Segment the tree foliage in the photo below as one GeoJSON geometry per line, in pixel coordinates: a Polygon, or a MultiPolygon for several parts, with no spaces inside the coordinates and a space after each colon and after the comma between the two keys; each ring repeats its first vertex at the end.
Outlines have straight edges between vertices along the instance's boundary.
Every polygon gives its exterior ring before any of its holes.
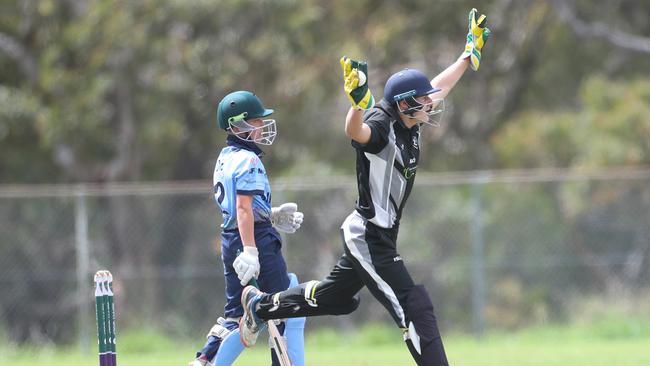
{"type": "MultiPolygon", "coordinates": [[[[421,171],[556,167],[576,169],[650,164],[650,81],[648,71],[650,2],[561,0],[412,1],[226,0],[221,1],[5,0],[0,5],[0,183],[100,182],[204,179],[209,193],[213,164],[226,135],[216,127],[215,106],[223,95],[237,89],[253,90],[275,113],[280,134],[264,160],[272,178],[352,173],[352,151],[342,130],[348,104],[343,92],[339,61],[340,56],[369,60],[369,85],[378,98],[389,75],[405,67],[419,68],[432,77],[458,58],[465,41],[467,12],[475,5],[486,14],[492,32],[479,73],[468,72],[448,98],[442,128],[425,128],[421,171]]],[[[588,278],[609,289],[618,288],[626,277],[632,284],[647,283],[649,253],[647,219],[648,196],[642,186],[589,182],[531,187],[487,187],[483,192],[488,264],[511,263],[548,254],[576,256],[590,268],[582,274],[563,269],[547,288],[534,285],[543,274],[538,267],[507,267],[499,276],[489,314],[497,324],[507,307],[506,325],[515,326],[528,320],[528,312],[546,313],[572,290],[559,274],[572,276],[577,284],[588,284],[588,278]],[[604,271],[597,260],[611,251],[611,242],[630,259],[614,271],[604,271]]],[[[96,198],[96,223],[91,230],[101,254],[127,273],[129,268],[172,269],[216,260],[204,245],[180,245],[216,234],[216,219],[201,214],[210,200],[179,197],[159,200],[128,197],[96,198]]],[[[470,276],[463,263],[471,252],[472,190],[461,186],[429,192],[408,204],[415,213],[403,225],[404,255],[427,262],[413,267],[416,274],[430,277],[455,304],[468,304],[470,276]],[[431,263],[441,270],[432,275],[431,263]]],[[[70,250],[56,244],[72,242],[71,234],[59,227],[71,220],[69,201],[59,211],[49,202],[5,204],[0,214],[6,218],[0,250],[16,278],[40,278],[53,271],[73,266],[70,250]],[[12,217],[27,217],[29,227],[11,228],[12,217]]],[[[318,275],[325,259],[339,253],[338,222],[353,206],[345,192],[330,192],[327,200],[304,191],[300,199],[310,217],[320,218],[309,231],[294,235],[295,242],[316,244],[318,256],[306,245],[296,245],[291,253],[302,260],[290,264],[297,272],[318,275]]],[[[73,296],[64,298],[60,305],[42,304],[57,288],[18,283],[7,303],[16,313],[10,326],[20,341],[36,338],[20,329],[54,329],[41,309],[56,308],[55,323],[73,315],[73,296]]],[[[214,308],[202,292],[213,283],[207,280],[174,293],[163,285],[133,284],[146,317],[171,314],[168,324],[177,325],[169,309],[192,297],[205,312],[214,308]]],[[[466,306],[447,310],[450,320],[467,326],[466,306]]],[[[51,337],[69,341],[74,331],[59,327],[51,337]]]]}
{"type": "MultiPolygon", "coordinates": [[[[235,1],[89,1],[16,0],[4,2],[0,25],[0,140],[0,182],[42,182],[189,179],[209,177],[213,159],[224,138],[214,124],[214,105],[225,93],[237,89],[251,89],[277,110],[280,132],[277,145],[271,148],[267,163],[275,174],[312,174],[353,169],[340,148],[348,143],[340,130],[347,106],[342,91],[337,59],[343,55],[370,60],[370,84],[376,95],[381,95],[383,81],[393,72],[407,66],[423,69],[432,76],[456,59],[462,47],[467,10],[473,5],[469,2],[403,2],[235,1]]],[[[526,115],[526,111],[569,111],[593,107],[590,103],[580,105],[579,92],[596,84],[582,84],[592,73],[617,82],[630,93],[640,90],[624,85],[648,70],[639,54],[644,50],[626,48],[616,41],[628,36],[641,43],[648,32],[648,5],[627,0],[595,9],[582,2],[494,1],[482,3],[494,33],[486,49],[482,71],[466,75],[449,99],[445,127],[427,132],[428,145],[424,168],[452,170],[508,166],[509,162],[500,160],[490,143],[505,125],[518,123],[513,115],[526,115]],[[589,38],[579,31],[597,26],[599,36],[589,38]]],[[[557,122],[544,116],[547,125],[557,122]]],[[[557,161],[562,167],[571,162],[557,161]]]]}

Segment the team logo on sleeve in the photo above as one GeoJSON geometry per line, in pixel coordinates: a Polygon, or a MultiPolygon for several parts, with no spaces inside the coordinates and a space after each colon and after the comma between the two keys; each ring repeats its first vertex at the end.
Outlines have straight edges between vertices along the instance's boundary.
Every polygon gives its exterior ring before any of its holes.
{"type": "Polygon", "coordinates": [[[265,175],[266,173],[260,163],[261,163],[260,159],[256,156],[254,156],[250,158],[249,163],[250,168],[248,169],[249,174],[260,174],[265,175]]]}
{"type": "Polygon", "coordinates": [[[258,164],[260,160],[259,159],[257,156],[252,156],[249,161],[249,165],[252,167],[256,167],[258,164]]]}

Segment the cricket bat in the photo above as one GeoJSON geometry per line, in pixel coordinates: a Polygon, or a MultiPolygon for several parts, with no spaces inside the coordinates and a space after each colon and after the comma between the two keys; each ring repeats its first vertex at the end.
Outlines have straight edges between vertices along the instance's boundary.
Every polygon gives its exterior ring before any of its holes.
{"type": "MultiPolygon", "coordinates": [[[[286,339],[281,335],[276,325],[274,320],[268,320],[267,324],[269,335],[271,339],[271,345],[279,361],[281,366],[293,366],[288,354],[287,349],[286,339]]],[[[254,277],[249,283],[251,285],[259,289],[259,285],[254,277]]]]}

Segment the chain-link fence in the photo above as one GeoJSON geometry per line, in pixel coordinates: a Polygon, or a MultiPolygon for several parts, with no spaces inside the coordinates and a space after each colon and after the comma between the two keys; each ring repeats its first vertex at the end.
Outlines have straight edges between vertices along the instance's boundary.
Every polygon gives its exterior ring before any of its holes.
{"type": "MultiPolygon", "coordinates": [[[[647,298],[650,276],[650,170],[616,170],[586,173],[559,171],[487,172],[443,175],[419,175],[401,224],[398,248],[414,278],[429,288],[443,328],[479,333],[486,329],[509,329],[547,322],[574,321],[592,301],[606,300],[608,307],[633,310],[647,298]]],[[[97,269],[110,269],[114,276],[118,330],[150,326],[172,335],[201,337],[222,310],[224,304],[222,270],[219,254],[219,213],[211,195],[210,181],[197,183],[0,187],[0,337],[15,342],[44,342],[67,343],[94,339],[92,276],[97,269]]],[[[306,218],[299,233],[284,236],[284,252],[289,268],[303,280],[325,277],[343,250],[338,227],[354,205],[356,187],[352,177],[274,182],[274,203],[297,201],[306,218]]],[[[391,321],[381,306],[363,289],[361,309],[349,316],[310,319],[308,329],[324,324],[339,327],[354,327],[366,321],[391,321]]]]}

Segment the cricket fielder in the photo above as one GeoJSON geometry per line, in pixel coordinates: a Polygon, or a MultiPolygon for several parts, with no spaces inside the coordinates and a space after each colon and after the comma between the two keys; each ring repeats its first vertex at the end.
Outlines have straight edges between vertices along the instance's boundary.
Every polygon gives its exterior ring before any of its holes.
{"type": "Polygon", "coordinates": [[[444,109],[443,101],[470,65],[474,71],[479,69],[481,50],[490,33],[485,27],[486,17],[473,9],[469,14],[469,31],[465,49],[459,59],[431,80],[418,70],[406,69],[393,74],[385,84],[383,99],[375,105],[367,83],[367,64],[342,57],[341,62],[345,81],[344,88],[353,105],[347,113],[345,129],[356,151],[357,181],[359,195],[355,210],[346,218],[341,227],[344,252],[330,274],[323,281],[311,281],[285,291],[267,294],[251,286],[246,287],[242,293],[245,314],[240,321],[241,337],[246,346],[254,345],[261,323],[266,320],[308,316],[346,314],[355,310],[359,303],[357,292],[366,285],[371,293],[387,310],[403,333],[403,337],[416,365],[431,366],[449,365],[447,359],[430,297],[424,286],[415,284],[397,250],[397,237],[402,211],[412,189],[420,156],[420,126],[429,124],[437,125],[444,109]]]}
{"type": "MultiPolygon", "coordinates": [[[[275,111],[264,107],[261,100],[253,93],[246,91],[236,91],[225,96],[217,106],[217,120],[219,128],[227,132],[227,147],[223,148],[216,162],[213,178],[214,197],[224,218],[221,227],[222,260],[224,268],[226,300],[225,313],[209,331],[206,343],[189,366],[231,365],[244,348],[239,335],[238,320],[244,314],[240,301],[243,287],[255,277],[262,291],[277,292],[299,284],[295,275],[289,274],[281,250],[282,244],[279,232],[293,233],[299,228],[303,220],[303,214],[298,211],[296,203],[287,203],[271,208],[271,189],[266,170],[261,159],[264,154],[258,145],[271,145],[276,137],[275,120],[267,118],[275,111]]],[[[289,354],[295,366],[304,366],[303,332],[304,328],[304,318],[293,318],[277,326],[287,339],[289,354]]],[[[276,356],[272,351],[272,365],[280,365],[276,356]]]]}

